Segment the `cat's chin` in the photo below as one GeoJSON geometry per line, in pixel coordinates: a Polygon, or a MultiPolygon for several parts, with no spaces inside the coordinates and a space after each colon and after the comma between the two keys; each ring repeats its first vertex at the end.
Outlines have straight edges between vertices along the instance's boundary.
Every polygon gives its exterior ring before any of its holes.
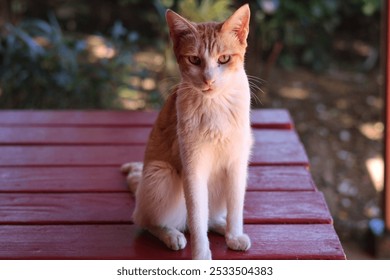
{"type": "Polygon", "coordinates": [[[209,89],[211,90],[201,90],[200,93],[204,98],[213,98],[217,96],[218,96],[219,91],[214,89],[209,89]]]}

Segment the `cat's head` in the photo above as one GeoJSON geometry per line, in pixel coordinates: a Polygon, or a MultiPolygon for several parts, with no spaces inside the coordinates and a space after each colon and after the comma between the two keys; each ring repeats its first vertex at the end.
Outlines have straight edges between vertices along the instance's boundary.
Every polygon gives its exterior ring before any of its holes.
{"type": "Polygon", "coordinates": [[[249,30],[250,11],[248,5],[244,5],[225,21],[220,23],[211,22],[205,23],[195,23],[191,22],[170,10],[167,11],[166,18],[170,32],[170,36],[173,43],[174,52],[179,66],[183,82],[189,87],[201,93],[210,95],[216,92],[223,90],[229,85],[228,81],[234,78],[234,75],[243,70],[244,59],[247,42],[246,42],[249,30]]]}

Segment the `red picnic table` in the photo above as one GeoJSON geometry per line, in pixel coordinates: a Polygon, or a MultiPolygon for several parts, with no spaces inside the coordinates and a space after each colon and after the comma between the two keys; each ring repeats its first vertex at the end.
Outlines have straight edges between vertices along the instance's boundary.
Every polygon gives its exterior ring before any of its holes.
{"type": "MultiPolygon", "coordinates": [[[[170,251],[158,240],[132,223],[131,216],[134,205],[134,199],[127,189],[124,175],[119,172],[120,165],[129,161],[142,161],[146,142],[157,112],[105,111],[30,111],[6,110],[0,113],[0,259],[190,259],[190,246],[180,251],[170,251]]],[[[255,141],[250,167],[244,214],[245,228],[252,241],[252,246],[248,252],[238,252],[228,249],[222,236],[210,233],[211,247],[214,259],[345,259],[345,255],[332,223],[332,219],[323,196],[316,187],[308,170],[309,164],[307,156],[296,132],[288,111],[280,109],[265,109],[252,111],[252,125],[254,129],[255,141]]]]}

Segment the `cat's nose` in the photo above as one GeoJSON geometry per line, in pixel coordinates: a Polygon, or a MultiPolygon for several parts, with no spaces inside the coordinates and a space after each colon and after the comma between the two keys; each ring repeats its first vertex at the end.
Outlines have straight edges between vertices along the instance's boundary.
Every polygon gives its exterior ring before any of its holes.
{"type": "Polygon", "coordinates": [[[205,85],[210,87],[215,83],[215,79],[206,77],[205,78],[204,76],[203,81],[205,85]]]}

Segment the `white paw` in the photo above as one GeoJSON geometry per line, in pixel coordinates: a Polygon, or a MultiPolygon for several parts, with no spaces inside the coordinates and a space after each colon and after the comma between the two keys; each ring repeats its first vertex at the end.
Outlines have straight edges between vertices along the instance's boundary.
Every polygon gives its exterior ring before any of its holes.
{"type": "Polygon", "coordinates": [[[135,193],[137,187],[140,182],[142,175],[143,164],[140,162],[130,162],[132,163],[127,163],[122,165],[121,168],[121,172],[124,173],[128,174],[126,178],[127,183],[131,192],[135,193]]]}
{"type": "Polygon", "coordinates": [[[171,249],[177,251],[175,250],[179,250],[184,249],[187,243],[187,241],[184,235],[180,232],[176,232],[174,233],[170,233],[166,241],[166,245],[171,249]]]}
{"type": "Polygon", "coordinates": [[[243,235],[233,236],[227,235],[226,238],[226,242],[229,248],[233,250],[241,251],[245,251],[249,249],[251,246],[251,242],[249,236],[245,234],[241,234],[243,235]]]}
{"type": "Polygon", "coordinates": [[[142,172],[143,167],[143,163],[141,162],[129,162],[131,163],[126,163],[121,166],[120,170],[124,173],[128,173],[133,172],[138,173],[142,172]]]}
{"type": "Polygon", "coordinates": [[[210,260],[212,259],[211,250],[209,248],[205,248],[201,250],[194,250],[192,254],[192,259],[195,260],[210,260]]]}

